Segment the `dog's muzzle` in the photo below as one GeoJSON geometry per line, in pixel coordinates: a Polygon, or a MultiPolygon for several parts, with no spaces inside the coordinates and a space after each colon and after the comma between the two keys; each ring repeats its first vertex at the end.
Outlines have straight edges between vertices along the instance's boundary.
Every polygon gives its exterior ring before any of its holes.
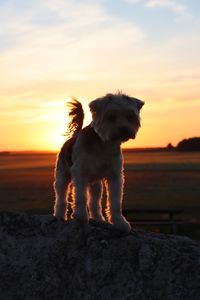
{"type": "Polygon", "coordinates": [[[131,138],[135,138],[135,133],[131,132],[130,129],[129,129],[126,127],[122,127],[112,136],[112,140],[128,141],[131,138]]]}

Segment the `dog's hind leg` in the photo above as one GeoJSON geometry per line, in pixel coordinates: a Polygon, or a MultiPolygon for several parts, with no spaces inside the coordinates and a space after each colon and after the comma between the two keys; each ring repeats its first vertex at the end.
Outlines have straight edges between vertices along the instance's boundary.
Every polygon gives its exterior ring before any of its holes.
{"type": "Polygon", "coordinates": [[[55,201],[54,210],[54,216],[58,218],[59,219],[64,219],[66,218],[67,204],[67,190],[71,180],[70,175],[71,174],[66,174],[66,172],[63,172],[61,169],[57,168],[55,176],[54,188],[56,197],[55,201]]]}
{"type": "Polygon", "coordinates": [[[102,214],[101,197],[102,199],[102,185],[101,181],[99,181],[89,185],[88,194],[89,192],[89,202],[88,200],[89,216],[90,218],[100,222],[105,221],[105,220],[102,214]]]}

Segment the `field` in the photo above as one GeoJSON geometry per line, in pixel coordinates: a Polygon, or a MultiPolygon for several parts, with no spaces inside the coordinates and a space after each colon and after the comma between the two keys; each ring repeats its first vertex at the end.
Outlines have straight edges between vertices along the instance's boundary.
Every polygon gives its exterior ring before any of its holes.
{"type": "MultiPolygon", "coordinates": [[[[145,152],[124,152],[125,174],[124,208],[179,208],[184,210],[182,216],[186,222],[200,221],[200,152],[189,153],[169,152],[145,152]]],[[[56,154],[49,153],[45,154],[34,153],[30,154],[16,153],[18,154],[0,155],[0,211],[15,211],[39,213],[51,213],[52,211],[54,198],[52,185],[55,159],[56,159],[56,154]]]]}
{"type": "Polygon", "coordinates": [[[169,208],[181,208],[185,210],[185,215],[189,218],[200,217],[200,167],[200,153],[160,152],[154,152],[150,153],[146,152],[138,152],[134,153],[125,153],[125,168],[126,182],[125,193],[126,205],[132,207],[146,207],[169,208]]]}

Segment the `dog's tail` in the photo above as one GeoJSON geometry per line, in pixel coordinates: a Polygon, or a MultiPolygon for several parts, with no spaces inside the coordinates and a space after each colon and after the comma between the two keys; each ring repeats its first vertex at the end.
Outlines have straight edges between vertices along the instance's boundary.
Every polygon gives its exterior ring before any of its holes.
{"type": "Polygon", "coordinates": [[[82,129],[84,117],[84,112],[81,103],[74,98],[72,98],[72,101],[68,102],[67,101],[67,106],[69,109],[69,118],[70,118],[69,122],[65,135],[67,138],[68,139],[76,136],[80,131],[82,129]]]}

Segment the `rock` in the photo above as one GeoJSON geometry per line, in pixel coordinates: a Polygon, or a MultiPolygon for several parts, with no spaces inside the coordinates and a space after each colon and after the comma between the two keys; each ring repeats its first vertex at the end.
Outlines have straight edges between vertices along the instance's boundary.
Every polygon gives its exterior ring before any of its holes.
{"type": "Polygon", "coordinates": [[[87,226],[82,227],[74,221],[58,221],[51,215],[33,215],[14,213],[0,213],[0,300],[15,300],[78,299],[111,300],[136,299],[162,299],[173,300],[182,299],[200,299],[200,246],[198,242],[185,237],[144,232],[137,232],[133,230],[128,234],[124,234],[114,229],[112,225],[92,222],[87,226]]]}

